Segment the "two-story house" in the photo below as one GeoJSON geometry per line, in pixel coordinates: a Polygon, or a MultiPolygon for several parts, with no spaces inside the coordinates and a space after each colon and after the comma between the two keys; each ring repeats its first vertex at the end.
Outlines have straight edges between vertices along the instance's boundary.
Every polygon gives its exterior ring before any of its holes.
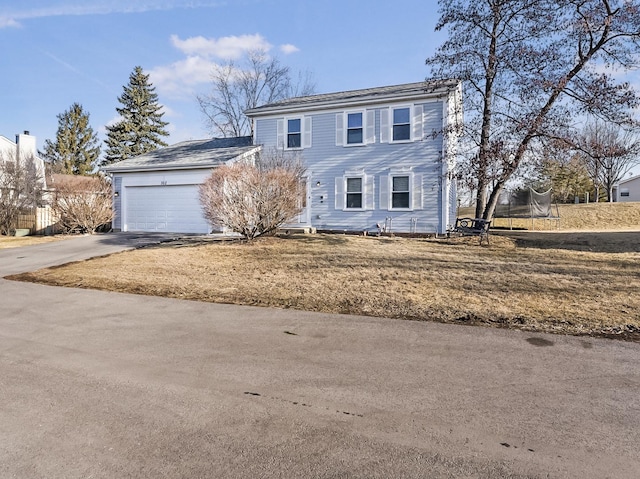
{"type": "Polygon", "coordinates": [[[328,231],[373,232],[379,229],[396,233],[445,233],[449,225],[455,223],[456,191],[453,173],[459,126],[462,120],[460,82],[452,80],[443,82],[423,82],[295,98],[245,111],[253,123],[253,137],[185,142],[105,167],[113,176],[115,214],[114,229],[126,231],[161,231],[207,233],[210,229],[198,205],[198,187],[216,166],[253,155],[261,148],[278,148],[301,156],[307,170],[307,196],[303,201],[304,208],[294,225],[328,231]]]}
{"type": "Polygon", "coordinates": [[[388,231],[408,233],[444,233],[449,225],[455,223],[456,189],[452,178],[457,128],[461,119],[461,94],[459,82],[452,81],[438,84],[425,82],[295,98],[249,110],[245,113],[253,120],[254,144],[267,148],[273,147],[301,154],[307,169],[307,202],[298,223],[320,230],[339,231],[372,231],[379,227],[388,231]]]}

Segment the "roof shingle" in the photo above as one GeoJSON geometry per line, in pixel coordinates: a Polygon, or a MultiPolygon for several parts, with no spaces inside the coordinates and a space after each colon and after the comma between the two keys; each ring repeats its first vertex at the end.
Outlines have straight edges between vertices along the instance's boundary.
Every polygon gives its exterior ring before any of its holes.
{"type": "Polygon", "coordinates": [[[185,141],[138,156],[102,167],[104,171],[111,172],[141,170],[158,170],[192,168],[206,168],[220,165],[239,156],[259,148],[253,145],[251,136],[245,137],[197,140],[185,141]]]}

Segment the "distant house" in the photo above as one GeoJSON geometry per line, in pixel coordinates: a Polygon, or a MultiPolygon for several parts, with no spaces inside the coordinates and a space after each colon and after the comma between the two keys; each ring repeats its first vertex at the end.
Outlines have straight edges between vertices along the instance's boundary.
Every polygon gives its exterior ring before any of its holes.
{"type": "Polygon", "coordinates": [[[28,130],[21,134],[17,134],[15,142],[5,137],[0,135],[0,162],[5,162],[9,161],[13,162],[17,160],[20,165],[24,165],[29,158],[33,159],[38,176],[41,180],[43,189],[46,189],[45,167],[44,162],[38,155],[36,144],[36,137],[30,134],[28,130]]]}
{"type": "Polygon", "coordinates": [[[616,187],[616,202],[640,202],[640,175],[639,175],[623,180],[621,180],[616,187]]]}
{"type": "Polygon", "coordinates": [[[423,82],[295,98],[245,111],[253,121],[254,137],[188,141],[107,166],[103,170],[111,174],[113,179],[115,216],[114,229],[125,231],[209,232],[211,228],[203,217],[197,189],[215,167],[257,154],[260,148],[276,148],[300,155],[307,169],[307,194],[303,201],[303,211],[291,226],[328,231],[370,231],[383,230],[398,233],[444,233],[456,220],[456,186],[453,178],[454,156],[457,144],[457,127],[461,119],[461,90],[459,81],[423,82]]]}

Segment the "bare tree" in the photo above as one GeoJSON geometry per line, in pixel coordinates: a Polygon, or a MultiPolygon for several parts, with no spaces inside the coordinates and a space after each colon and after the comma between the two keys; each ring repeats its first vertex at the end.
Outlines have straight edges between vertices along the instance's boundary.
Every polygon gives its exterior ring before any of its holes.
{"type": "Polygon", "coordinates": [[[606,123],[598,119],[594,119],[585,125],[582,131],[575,139],[574,146],[583,160],[585,166],[596,188],[595,202],[599,200],[600,192],[600,186],[604,188],[609,202],[614,202],[613,188],[631,169],[640,164],[640,139],[635,131],[623,128],[614,123],[606,123]]]}
{"type": "Polygon", "coordinates": [[[62,227],[65,232],[93,233],[102,226],[112,221],[113,217],[111,185],[107,179],[101,176],[80,176],[56,175],[54,185],[55,191],[54,196],[53,209],[58,218],[62,227]]]}
{"type": "Polygon", "coordinates": [[[262,153],[252,162],[238,162],[216,168],[211,175],[200,188],[200,200],[206,219],[215,227],[225,227],[232,231],[240,234],[249,240],[262,236],[274,233],[278,227],[293,219],[301,211],[306,191],[304,167],[300,158],[274,149],[262,153]]]}
{"type": "Polygon", "coordinates": [[[11,234],[16,227],[18,216],[27,209],[34,208],[41,204],[42,200],[44,180],[37,166],[33,156],[29,156],[20,161],[16,158],[16,154],[0,153],[0,234],[7,235],[11,234]]]}
{"type": "Polygon", "coordinates": [[[312,94],[316,88],[310,73],[299,74],[296,82],[292,80],[290,68],[281,64],[277,58],[268,56],[264,51],[249,52],[245,60],[240,64],[230,61],[222,65],[216,66],[212,74],[212,88],[210,93],[196,96],[209,129],[214,136],[231,137],[247,136],[253,134],[251,121],[244,115],[244,111],[265,104],[276,102],[287,98],[312,94]]]}
{"type": "Polygon", "coordinates": [[[436,30],[448,30],[449,38],[427,62],[435,76],[441,78],[459,78],[465,82],[466,129],[463,144],[466,148],[465,158],[477,193],[476,217],[492,218],[501,190],[532,154],[532,150],[543,137],[565,137],[575,118],[587,112],[620,124],[633,122],[632,109],[638,105],[638,98],[630,84],[616,81],[608,72],[618,68],[622,70],[637,67],[640,62],[637,52],[640,47],[640,2],[635,0],[460,0],[439,0],[441,15],[436,30]]]}

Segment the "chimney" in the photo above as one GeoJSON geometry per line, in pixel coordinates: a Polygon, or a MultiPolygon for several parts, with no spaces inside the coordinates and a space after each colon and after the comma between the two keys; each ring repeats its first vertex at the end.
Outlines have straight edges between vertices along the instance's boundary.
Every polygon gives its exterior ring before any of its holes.
{"type": "Polygon", "coordinates": [[[36,137],[30,135],[29,131],[25,130],[23,134],[16,135],[17,154],[17,158],[21,161],[30,156],[37,157],[36,137]]]}

